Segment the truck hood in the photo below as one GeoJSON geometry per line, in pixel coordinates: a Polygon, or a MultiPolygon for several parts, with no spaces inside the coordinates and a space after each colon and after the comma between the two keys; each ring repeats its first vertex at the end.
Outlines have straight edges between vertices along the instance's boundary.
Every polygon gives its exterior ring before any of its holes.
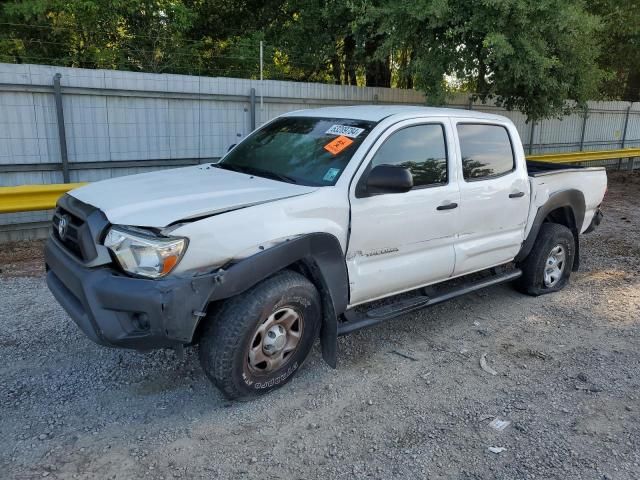
{"type": "Polygon", "coordinates": [[[71,191],[70,195],[101,210],[112,224],[118,224],[161,228],[176,222],[212,215],[249,206],[310,193],[318,189],[315,187],[303,186],[225,170],[207,165],[165,170],[116,178],[90,184],[71,191]]]}

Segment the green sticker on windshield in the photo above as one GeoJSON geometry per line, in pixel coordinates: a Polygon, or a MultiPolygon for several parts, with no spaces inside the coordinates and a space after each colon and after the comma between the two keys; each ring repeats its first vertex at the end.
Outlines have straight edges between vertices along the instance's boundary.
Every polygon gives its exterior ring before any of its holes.
{"type": "Polygon", "coordinates": [[[336,168],[329,168],[323,178],[323,180],[327,182],[331,182],[336,178],[340,171],[340,169],[336,168]]]}

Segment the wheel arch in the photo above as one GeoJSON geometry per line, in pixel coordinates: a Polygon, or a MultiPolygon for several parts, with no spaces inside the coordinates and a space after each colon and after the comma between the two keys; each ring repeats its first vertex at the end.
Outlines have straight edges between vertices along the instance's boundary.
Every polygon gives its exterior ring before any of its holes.
{"type": "Polygon", "coordinates": [[[579,234],[583,225],[586,209],[584,195],[581,191],[574,189],[562,190],[551,195],[545,204],[539,207],[530,231],[522,246],[520,251],[515,258],[516,263],[524,260],[531,251],[538,236],[540,229],[543,224],[548,222],[561,224],[570,229],[574,238],[575,248],[575,255],[572,270],[576,272],[579,268],[580,262],[579,234]]]}
{"type": "MultiPolygon", "coordinates": [[[[211,313],[221,302],[245,291],[277,272],[287,269],[291,269],[303,275],[315,285],[321,295],[323,316],[320,335],[323,358],[334,369],[337,362],[337,317],[346,310],[349,299],[349,289],[348,274],[343,250],[339,241],[335,236],[327,233],[312,233],[293,238],[220,269],[214,277],[214,282],[207,309],[211,313]]],[[[195,342],[203,326],[199,325],[194,335],[195,342]]]]}

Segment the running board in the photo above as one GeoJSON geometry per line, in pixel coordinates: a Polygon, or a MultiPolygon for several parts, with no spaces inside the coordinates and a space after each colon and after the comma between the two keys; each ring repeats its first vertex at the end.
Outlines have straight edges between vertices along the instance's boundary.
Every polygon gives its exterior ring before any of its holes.
{"type": "Polygon", "coordinates": [[[435,305],[466,294],[491,286],[514,280],[520,277],[523,273],[519,268],[505,273],[498,274],[463,285],[441,293],[435,296],[420,295],[401,299],[393,303],[362,312],[358,312],[352,309],[345,312],[344,317],[348,320],[338,325],[338,336],[346,335],[356,330],[372,326],[384,321],[430,306],[435,305]]]}

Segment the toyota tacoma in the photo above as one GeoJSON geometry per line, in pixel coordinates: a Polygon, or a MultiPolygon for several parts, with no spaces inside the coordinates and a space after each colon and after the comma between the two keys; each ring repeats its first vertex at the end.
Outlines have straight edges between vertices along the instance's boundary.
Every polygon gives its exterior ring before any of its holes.
{"type": "Polygon", "coordinates": [[[324,359],[335,368],[338,336],[498,283],[513,281],[522,292],[535,296],[561,290],[580,265],[580,235],[598,226],[607,182],[605,168],[585,168],[527,162],[517,130],[506,117],[471,111],[408,106],[357,106],[303,110],[282,115],[259,128],[214,163],[110,179],[74,189],[59,199],[45,253],[48,286],[72,319],[89,338],[102,345],[144,350],[198,345],[203,371],[228,398],[249,398],[282,386],[298,371],[319,337],[324,359]]]}

